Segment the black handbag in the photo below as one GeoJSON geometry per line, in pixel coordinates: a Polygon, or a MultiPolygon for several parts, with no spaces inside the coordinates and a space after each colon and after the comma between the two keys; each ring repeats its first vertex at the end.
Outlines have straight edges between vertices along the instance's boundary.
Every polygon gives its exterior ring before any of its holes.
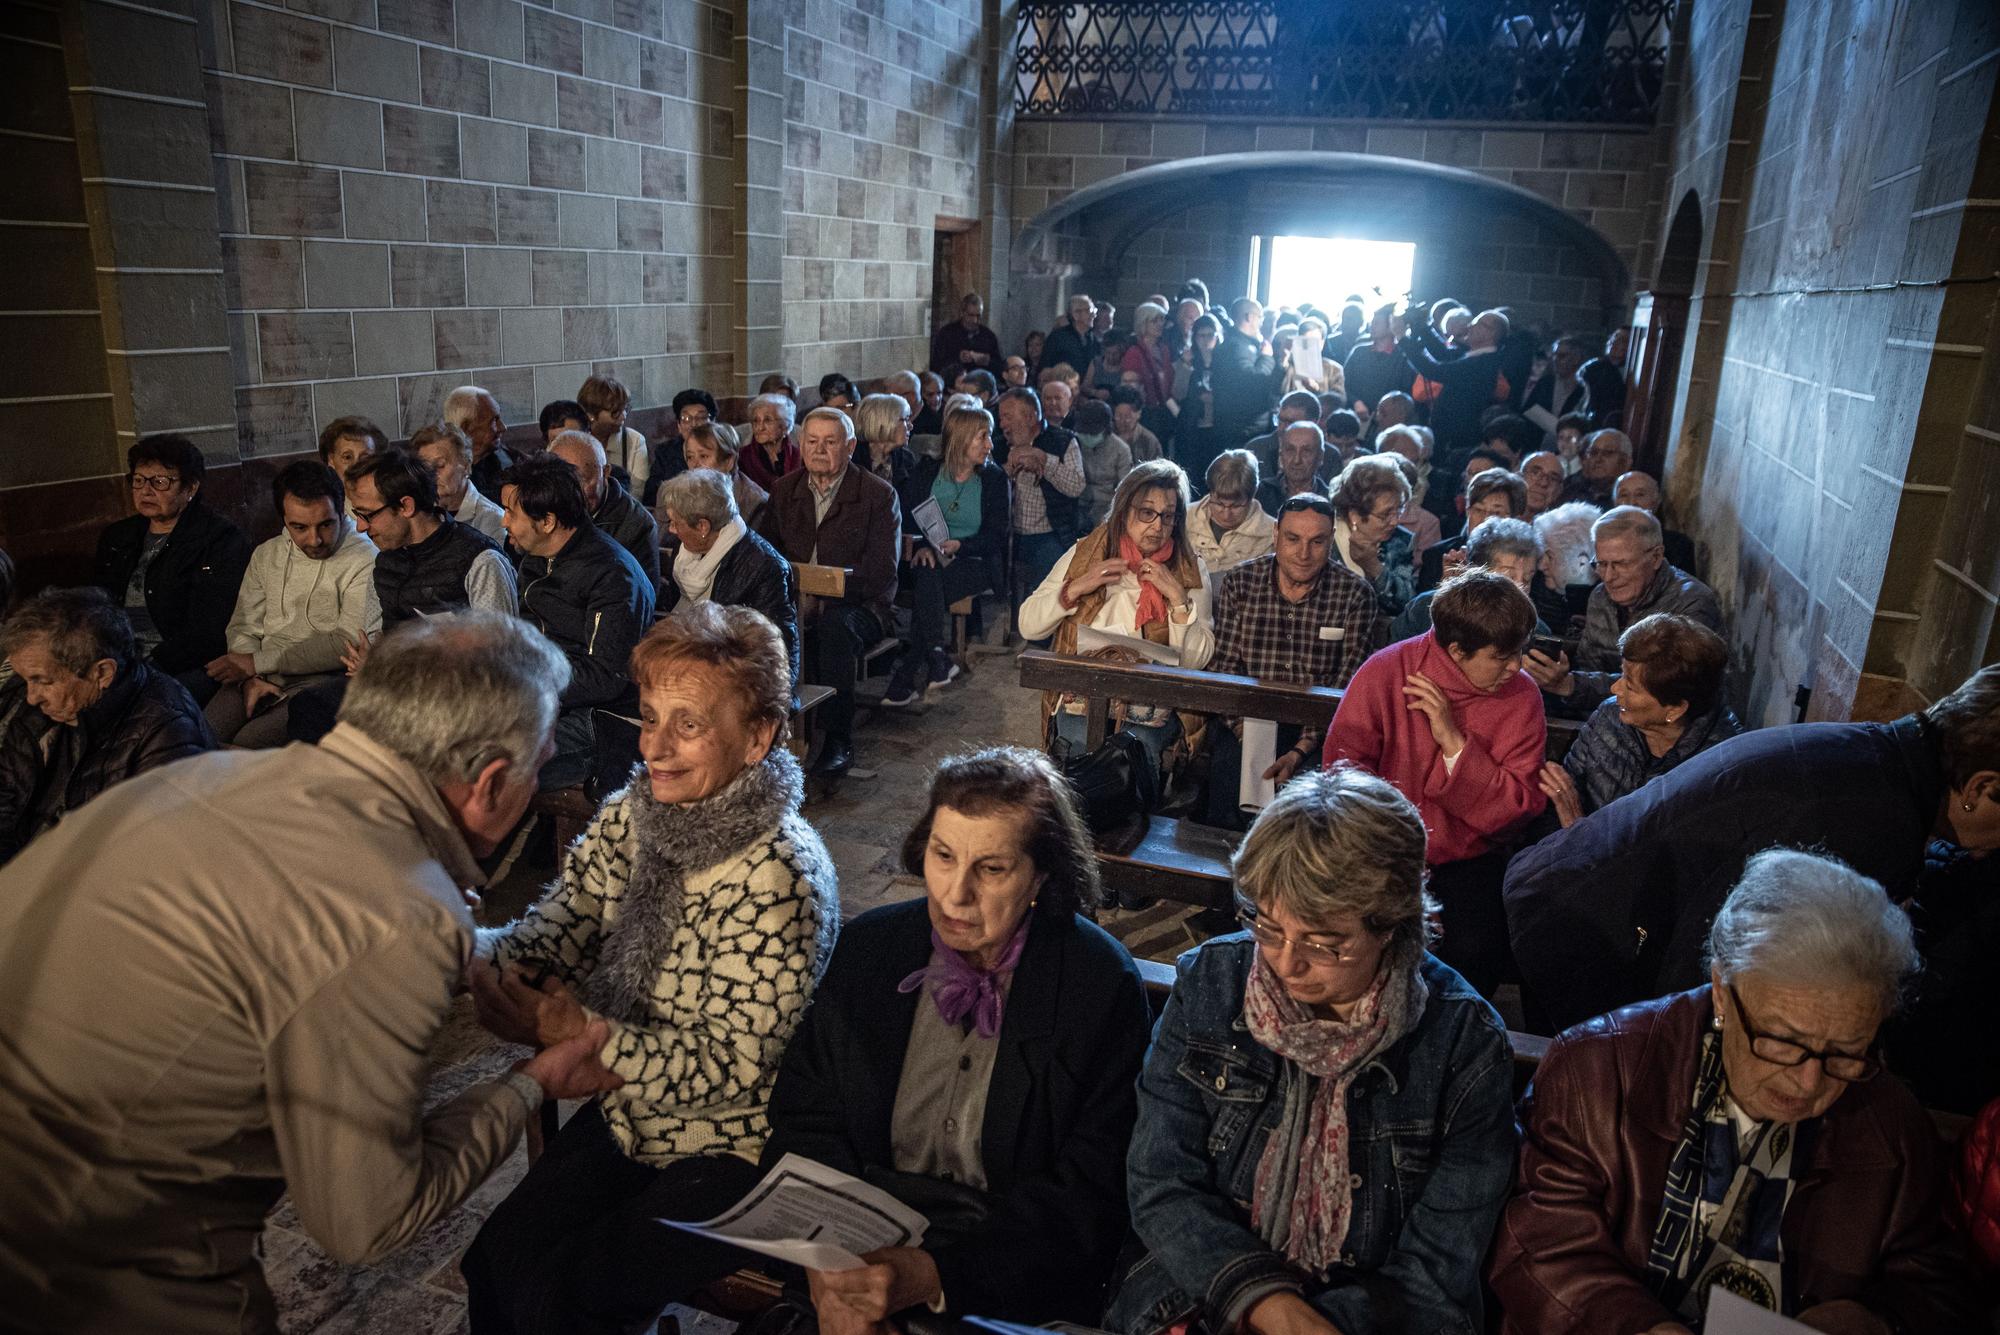
{"type": "Polygon", "coordinates": [[[1058,756],[1059,767],[1073,788],[1085,821],[1095,834],[1135,822],[1143,822],[1155,812],[1159,802],[1158,772],[1143,745],[1130,733],[1114,732],[1095,750],[1080,756],[1065,753],[1058,756]]]}

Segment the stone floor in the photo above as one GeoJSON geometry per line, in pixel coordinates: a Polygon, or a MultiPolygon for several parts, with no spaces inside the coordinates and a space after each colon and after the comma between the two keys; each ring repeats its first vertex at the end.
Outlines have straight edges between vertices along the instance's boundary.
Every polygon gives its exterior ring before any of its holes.
{"type": "MultiPolygon", "coordinates": [[[[922,809],[934,764],[950,754],[986,743],[1039,744],[1039,697],[1015,685],[1012,655],[990,651],[974,655],[974,671],[951,686],[932,691],[921,706],[863,716],[857,735],[857,768],[830,793],[814,782],[805,812],[819,829],[838,867],[845,915],[920,894],[920,885],[900,872],[900,845],[909,824],[922,809]]],[[[410,1245],[375,1267],[345,1266],[330,1260],[300,1231],[287,1203],[275,1210],[266,1233],[266,1267],[287,1335],[444,1335],[467,1328],[457,1261],[491,1209],[518,1183],[527,1166],[520,1150],[459,1209],[430,1227],[410,1245]]],[[[466,1014],[459,1014],[448,1024],[433,1053],[439,1067],[430,1094],[439,1102],[512,1061],[516,1051],[492,1047],[466,1014]]],[[[1139,914],[1106,913],[1104,922],[1140,953],[1168,959],[1187,945],[1183,912],[1165,905],[1139,914]]],[[[550,869],[522,862],[489,893],[484,917],[491,922],[507,921],[529,902],[550,869]]]]}

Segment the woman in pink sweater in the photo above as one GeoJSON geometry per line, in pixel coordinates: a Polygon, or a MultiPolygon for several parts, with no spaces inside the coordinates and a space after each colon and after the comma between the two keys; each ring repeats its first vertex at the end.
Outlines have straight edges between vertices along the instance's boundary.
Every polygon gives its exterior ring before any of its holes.
{"type": "Polygon", "coordinates": [[[1429,889],[1442,906],[1444,934],[1433,951],[1488,997],[1512,968],[1500,888],[1509,851],[1504,840],[1540,812],[1547,801],[1536,781],[1546,746],[1542,695],[1520,666],[1535,625],[1534,605],[1510,578],[1476,569],[1443,584],[1433,600],[1433,630],[1391,645],[1368,658],[1349,684],[1325,740],[1324,761],[1349,761],[1391,782],[1417,805],[1428,833],[1429,889]]]}

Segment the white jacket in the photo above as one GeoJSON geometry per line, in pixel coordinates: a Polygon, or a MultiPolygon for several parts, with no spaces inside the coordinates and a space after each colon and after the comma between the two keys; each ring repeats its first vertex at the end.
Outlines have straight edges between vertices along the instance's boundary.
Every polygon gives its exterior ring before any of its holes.
{"type": "Polygon", "coordinates": [[[377,550],[366,536],[349,530],[329,558],[320,561],[306,556],[283,532],[254,549],[226,633],[230,653],[249,653],[258,674],[299,675],[340,671],[342,651],[348,641],[381,633],[381,611],[374,592],[373,567],[377,550]]]}
{"type": "Polygon", "coordinates": [[[1211,575],[1228,571],[1247,561],[1271,552],[1275,542],[1275,520],[1253,499],[1247,514],[1235,529],[1227,531],[1219,541],[1215,536],[1208,509],[1210,497],[1205,496],[1188,511],[1187,530],[1190,543],[1211,575]]]}

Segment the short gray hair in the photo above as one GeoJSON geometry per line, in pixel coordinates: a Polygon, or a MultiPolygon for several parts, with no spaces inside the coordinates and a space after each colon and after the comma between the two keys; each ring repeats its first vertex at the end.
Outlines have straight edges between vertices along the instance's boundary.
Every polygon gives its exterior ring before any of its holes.
{"type": "Polygon", "coordinates": [[[894,371],[883,378],[881,384],[892,392],[905,388],[913,392],[921,393],[921,383],[916,373],[908,370],[894,371]]]}
{"type": "Polygon", "coordinates": [[[1878,883],[1832,857],[1799,850],[1775,848],[1754,855],[1711,924],[1706,949],[1707,961],[1727,984],[1748,973],[1803,988],[1857,986],[1877,990],[1885,1017],[1895,1011],[1905,984],[1921,964],[1909,918],[1878,883]]]}
{"type": "Polygon", "coordinates": [[[506,759],[514,765],[518,781],[533,782],[541,747],[553,726],[560,695],[572,677],[569,662],[546,637],[522,620],[502,613],[471,611],[410,619],[377,642],[348,686],[338,718],[405,760],[433,783],[469,782],[495,759],[506,759]]]}
{"type": "Polygon", "coordinates": [[[1259,468],[1256,456],[1246,449],[1237,448],[1223,451],[1214,458],[1207,469],[1205,480],[1209,493],[1253,498],[1259,484],[1259,468]]]}
{"type": "Polygon", "coordinates": [[[797,404],[787,395],[776,393],[758,395],[750,401],[748,408],[753,411],[759,405],[769,406],[779,413],[787,432],[795,425],[797,416],[797,404]]]}
{"type": "Polygon", "coordinates": [[[99,661],[110,659],[121,677],[138,661],[138,651],[125,613],[104,590],[91,586],[46,589],[26,601],[0,627],[0,657],[8,657],[36,643],[65,670],[80,677],[99,661]]]}
{"type": "Polygon", "coordinates": [[[1592,543],[1605,537],[1630,537],[1637,540],[1642,550],[1649,550],[1663,546],[1663,532],[1658,519],[1649,512],[1635,506],[1613,506],[1594,521],[1591,530],[1592,543]]]}
{"type": "Polygon", "coordinates": [[[661,484],[658,497],[658,507],[690,523],[705,521],[714,529],[720,530],[739,517],[731,478],[715,469],[691,469],[675,475],[661,484]]]}
{"type": "Polygon", "coordinates": [[[1466,541],[1466,556],[1469,566],[1489,566],[1497,559],[1507,557],[1524,558],[1539,566],[1544,550],[1541,538],[1533,524],[1519,518],[1497,517],[1485,521],[1466,541]]]}
{"type": "Polygon", "coordinates": [[[805,424],[818,420],[829,421],[837,421],[842,427],[844,442],[851,444],[856,440],[855,426],[846,413],[837,408],[821,406],[814,408],[807,413],[800,424],[802,432],[805,424]]]}
{"type": "Polygon", "coordinates": [[[1424,889],[1427,838],[1420,815],[1410,800],[1385,780],[1343,762],[1329,770],[1311,772],[1291,780],[1260,813],[1231,861],[1237,893],[1257,908],[1280,907],[1305,924],[1325,924],[1349,914],[1358,917],[1369,930],[1389,936],[1392,956],[1399,947],[1421,951],[1426,935],[1426,910],[1431,906],[1424,889]]]}
{"type": "Polygon", "coordinates": [[[462,430],[467,429],[478,411],[481,399],[489,399],[493,397],[488,390],[477,386],[467,385],[452,390],[444,399],[440,411],[441,420],[462,430]]]}
{"type": "Polygon", "coordinates": [[[1164,322],[1170,317],[1165,307],[1150,301],[1139,303],[1134,312],[1132,327],[1135,333],[1142,330],[1147,322],[1152,319],[1158,319],[1164,322]]]}
{"type": "Polygon", "coordinates": [[[1635,455],[1631,440],[1624,432],[1615,428],[1603,428],[1589,434],[1584,443],[1585,449],[1601,440],[1607,440],[1618,448],[1622,456],[1630,463],[1635,455]]]}

